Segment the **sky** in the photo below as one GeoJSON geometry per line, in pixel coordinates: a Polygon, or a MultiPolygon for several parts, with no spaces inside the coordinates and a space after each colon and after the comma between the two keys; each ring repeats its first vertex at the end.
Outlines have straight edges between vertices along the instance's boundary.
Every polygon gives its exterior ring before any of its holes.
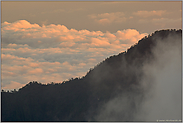
{"type": "Polygon", "coordinates": [[[1,4],[1,36],[2,40],[1,57],[2,60],[1,65],[2,89],[7,90],[18,89],[31,81],[37,81],[43,83],[48,83],[53,82],[57,83],[65,81],[72,78],[85,76],[88,70],[112,55],[116,55],[127,50],[130,46],[135,44],[142,38],[152,33],[157,30],[166,29],[181,29],[182,17],[181,18],[182,6],[181,1],[177,2],[165,2],[161,1],[153,2],[123,2],[125,1],[117,2],[65,2],[61,1],[53,2],[23,2],[3,1],[1,4]]]}

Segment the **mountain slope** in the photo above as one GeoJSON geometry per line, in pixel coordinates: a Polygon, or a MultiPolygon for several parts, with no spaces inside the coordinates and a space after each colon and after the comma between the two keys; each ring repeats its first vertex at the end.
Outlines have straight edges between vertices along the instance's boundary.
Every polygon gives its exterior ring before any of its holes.
{"type": "Polygon", "coordinates": [[[151,35],[142,39],[136,44],[127,50],[127,52],[120,53],[117,55],[109,57],[89,71],[83,78],[76,78],[71,80],[64,83],[54,84],[50,84],[46,85],[39,83],[35,82],[31,82],[22,88],[17,92],[10,93],[8,92],[1,92],[1,107],[2,121],[128,121],[143,120],[141,119],[137,119],[136,116],[139,112],[148,93],[151,88],[149,87],[153,82],[153,78],[149,80],[146,84],[149,88],[144,88],[144,84],[142,87],[142,81],[146,76],[146,71],[144,71],[144,66],[154,63],[157,59],[155,49],[160,45],[162,49],[168,45],[172,45],[176,44],[177,49],[181,49],[181,42],[182,30],[160,30],[162,31],[157,31],[151,35]]]}

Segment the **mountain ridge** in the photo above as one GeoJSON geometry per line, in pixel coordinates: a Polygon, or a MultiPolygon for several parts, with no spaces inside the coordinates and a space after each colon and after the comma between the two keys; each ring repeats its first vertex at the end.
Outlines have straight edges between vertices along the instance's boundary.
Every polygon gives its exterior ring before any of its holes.
{"type": "Polygon", "coordinates": [[[102,108],[108,102],[115,97],[117,97],[126,93],[130,95],[133,94],[130,98],[130,106],[128,110],[132,110],[134,112],[131,114],[121,114],[121,117],[124,117],[122,121],[131,121],[138,110],[141,101],[144,100],[145,95],[145,91],[140,88],[141,83],[139,82],[144,75],[143,66],[151,62],[155,57],[153,53],[153,49],[161,39],[163,42],[168,37],[174,36],[174,35],[178,37],[182,36],[182,29],[179,30],[164,30],[156,31],[150,35],[145,37],[140,40],[136,44],[132,46],[126,51],[113,56],[108,57],[93,68],[88,71],[86,75],[81,78],[72,78],[68,81],[61,83],[57,83],[43,84],[36,82],[30,82],[21,88],[17,91],[7,92],[1,92],[2,107],[1,114],[2,114],[1,121],[104,121],[97,118],[99,117],[98,113],[102,108]],[[139,105],[135,104],[136,96],[140,100],[139,105]]]}

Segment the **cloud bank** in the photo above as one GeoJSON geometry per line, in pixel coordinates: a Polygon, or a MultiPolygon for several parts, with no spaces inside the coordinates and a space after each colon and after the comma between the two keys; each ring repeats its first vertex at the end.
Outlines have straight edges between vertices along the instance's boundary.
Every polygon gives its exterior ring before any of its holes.
{"type": "MultiPolygon", "coordinates": [[[[70,78],[75,77],[80,77],[84,76],[87,71],[106,58],[111,55],[117,54],[120,52],[124,51],[143,37],[147,35],[146,33],[140,33],[134,29],[119,30],[115,33],[96,31],[81,30],[69,29],[63,25],[54,25],[56,24],[44,25],[32,24],[25,20],[20,20],[12,23],[6,22],[6,21],[2,23],[2,81],[4,89],[8,89],[8,85],[15,83],[24,84],[30,81],[34,81],[36,80],[43,83],[53,82],[61,82],[70,78]]],[[[102,16],[109,17],[109,15],[99,15],[102,16]]]]}

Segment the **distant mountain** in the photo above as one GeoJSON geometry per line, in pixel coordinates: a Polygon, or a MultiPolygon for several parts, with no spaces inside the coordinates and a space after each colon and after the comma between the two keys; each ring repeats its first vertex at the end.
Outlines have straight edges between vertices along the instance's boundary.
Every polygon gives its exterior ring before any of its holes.
{"type": "MultiPolygon", "coordinates": [[[[1,92],[1,121],[136,121],[136,114],[138,114],[148,91],[148,89],[144,89],[141,82],[146,74],[143,66],[151,64],[157,59],[156,54],[154,49],[160,44],[162,44],[160,49],[163,49],[166,45],[170,45],[179,44],[175,46],[179,49],[181,49],[181,44],[182,30],[161,30],[155,32],[152,34],[143,38],[135,45],[130,47],[127,51],[120,53],[117,55],[111,56],[100,63],[93,68],[89,70],[85,76],[81,78],[70,79],[70,80],[62,83],[42,84],[38,82],[31,82],[17,91],[7,92],[1,92]],[[117,101],[118,98],[122,101],[117,101]],[[120,108],[116,108],[117,105],[120,108]],[[106,114],[102,113],[106,111],[106,114]]],[[[150,85],[153,78],[146,83],[150,85]]]]}

